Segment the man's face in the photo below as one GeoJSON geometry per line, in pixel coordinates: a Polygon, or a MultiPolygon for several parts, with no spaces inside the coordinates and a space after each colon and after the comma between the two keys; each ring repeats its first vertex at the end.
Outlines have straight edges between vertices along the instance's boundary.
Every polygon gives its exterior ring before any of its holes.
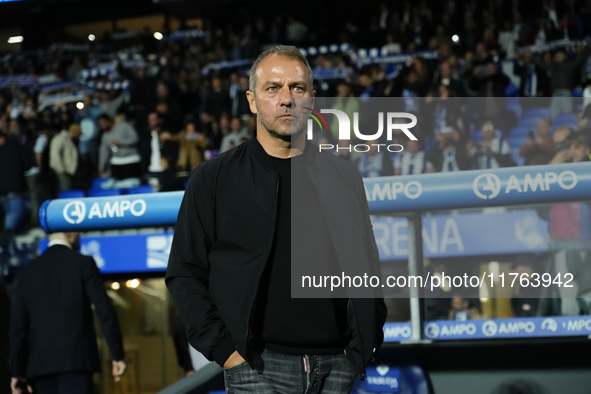
{"type": "Polygon", "coordinates": [[[257,114],[258,128],[267,132],[272,136],[279,139],[288,140],[299,135],[305,131],[306,118],[299,110],[292,113],[292,98],[314,97],[315,93],[310,85],[310,76],[306,67],[301,61],[280,55],[271,55],[261,61],[256,71],[256,79],[255,92],[247,92],[250,108],[253,113],[257,114]]]}
{"type": "Polygon", "coordinates": [[[493,139],[495,134],[495,130],[494,125],[490,122],[485,122],[482,127],[482,131],[481,129],[482,135],[484,140],[489,141],[493,139]]]}
{"type": "Polygon", "coordinates": [[[157,127],[159,122],[159,119],[157,113],[150,113],[148,116],[148,123],[150,127],[151,128],[153,129],[157,127]]]}
{"type": "Polygon", "coordinates": [[[582,144],[572,143],[569,147],[568,152],[568,156],[571,162],[580,162],[584,161],[587,156],[588,158],[588,156],[590,152],[590,148],[582,144]]]}
{"type": "Polygon", "coordinates": [[[349,86],[346,84],[342,83],[337,86],[337,93],[339,97],[346,97],[349,95],[350,91],[349,86]]]}
{"type": "Polygon", "coordinates": [[[549,123],[544,119],[542,119],[537,123],[536,128],[536,132],[538,136],[544,138],[548,137],[549,134],[551,129],[549,123]]]}
{"type": "Polygon", "coordinates": [[[233,118],[231,122],[231,129],[234,131],[238,131],[242,128],[241,121],[237,118],[233,118]]]}
{"type": "Polygon", "coordinates": [[[99,119],[98,120],[98,125],[101,130],[108,130],[110,127],[110,122],[105,119],[101,119],[103,118],[99,119]]]}
{"type": "Polygon", "coordinates": [[[407,143],[406,147],[409,152],[409,153],[414,154],[418,152],[420,147],[418,141],[410,140],[407,143]]]}

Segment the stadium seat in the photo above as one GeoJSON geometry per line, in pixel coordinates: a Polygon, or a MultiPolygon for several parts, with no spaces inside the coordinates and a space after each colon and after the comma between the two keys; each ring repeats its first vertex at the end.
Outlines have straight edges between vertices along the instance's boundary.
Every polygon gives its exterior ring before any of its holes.
{"type": "Polygon", "coordinates": [[[543,118],[549,120],[550,120],[551,116],[550,109],[546,107],[540,107],[538,108],[531,108],[525,111],[524,117],[527,118],[534,118],[538,119],[543,118]]]}
{"type": "Polygon", "coordinates": [[[91,188],[94,189],[103,189],[102,185],[106,182],[110,180],[107,178],[95,178],[94,180],[91,188]]]}
{"type": "MultiPolygon", "coordinates": [[[[433,388],[431,383],[427,374],[420,364],[409,357],[398,353],[386,357],[380,358],[385,361],[368,365],[368,369],[373,366],[377,371],[383,370],[377,376],[373,376],[379,379],[382,372],[385,376],[389,376],[387,370],[394,371],[392,370],[399,369],[399,379],[397,391],[394,387],[389,387],[388,392],[395,392],[401,394],[433,394],[433,388]]],[[[351,394],[382,393],[384,392],[385,385],[371,385],[370,379],[366,379],[366,385],[358,376],[351,394]]]]}
{"type": "Polygon", "coordinates": [[[150,185],[140,185],[140,186],[129,189],[128,194],[136,194],[153,193],[154,191],[150,185]]]}
{"type": "Polygon", "coordinates": [[[74,198],[81,198],[85,197],[85,192],[81,190],[68,190],[66,191],[60,192],[57,199],[74,198]]]}
{"type": "Polygon", "coordinates": [[[562,126],[566,126],[571,128],[574,130],[578,130],[577,117],[575,113],[563,113],[559,115],[558,115],[554,121],[552,125],[552,131],[553,131],[557,128],[562,126]]]}
{"type": "Polygon", "coordinates": [[[513,97],[508,97],[506,101],[506,108],[516,114],[517,118],[521,118],[523,113],[521,105],[519,101],[519,98],[513,97]]]}
{"type": "Polygon", "coordinates": [[[535,132],[535,128],[534,128],[527,126],[518,126],[511,129],[509,136],[509,138],[525,138],[527,137],[530,130],[535,132]]]}
{"type": "Polygon", "coordinates": [[[88,197],[98,197],[113,196],[117,196],[122,194],[121,190],[119,189],[91,189],[89,190],[88,191],[88,197]]]}
{"type": "Polygon", "coordinates": [[[534,131],[540,119],[544,119],[543,118],[537,117],[529,117],[525,118],[521,118],[518,123],[517,127],[528,127],[534,131]]]}

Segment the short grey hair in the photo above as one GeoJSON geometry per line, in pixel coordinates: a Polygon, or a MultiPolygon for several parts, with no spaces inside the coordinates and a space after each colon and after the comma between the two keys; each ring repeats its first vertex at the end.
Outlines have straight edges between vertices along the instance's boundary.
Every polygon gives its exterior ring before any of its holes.
{"type": "Polygon", "coordinates": [[[255,94],[256,76],[256,71],[261,61],[267,57],[274,55],[284,56],[290,59],[302,61],[309,73],[309,79],[310,89],[313,85],[313,76],[311,68],[306,58],[295,46],[277,45],[266,50],[259,55],[251,67],[249,79],[249,90],[255,94]]]}

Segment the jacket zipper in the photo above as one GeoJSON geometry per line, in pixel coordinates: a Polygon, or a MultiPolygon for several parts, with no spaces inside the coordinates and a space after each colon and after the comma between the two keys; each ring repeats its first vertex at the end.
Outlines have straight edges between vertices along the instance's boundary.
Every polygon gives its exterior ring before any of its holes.
{"type": "MultiPolygon", "coordinates": [[[[250,304],[248,317],[246,334],[245,343],[245,347],[248,346],[248,340],[250,329],[252,314],[253,307],[258,293],[258,289],[260,282],[260,275],[255,288],[255,293],[252,299],[250,304]]],[[[279,181],[277,181],[276,188],[275,205],[274,209],[273,222],[273,227],[274,229],[276,224],[277,208],[277,203],[279,191],[279,181]]],[[[271,237],[271,246],[267,255],[265,265],[267,263],[272,246],[274,235],[271,237]]],[[[263,270],[264,272],[264,267],[263,270]]],[[[274,234],[274,230],[273,233],[274,234]]]]}

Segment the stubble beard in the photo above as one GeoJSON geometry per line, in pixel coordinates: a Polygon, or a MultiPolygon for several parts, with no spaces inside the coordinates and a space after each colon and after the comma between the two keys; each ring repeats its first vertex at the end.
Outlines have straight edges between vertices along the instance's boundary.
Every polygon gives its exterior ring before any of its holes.
{"type": "Polygon", "coordinates": [[[305,132],[305,127],[300,127],[296,122],[294,125],[294,118],[292,117],[291,125],[287,131],[281,131],[277,124],[268,125],[262,118],[259,118],[259,121],[272,137],[279,139],[286,142],[291,142],[297,139],[301,134],[305,132]]]}

